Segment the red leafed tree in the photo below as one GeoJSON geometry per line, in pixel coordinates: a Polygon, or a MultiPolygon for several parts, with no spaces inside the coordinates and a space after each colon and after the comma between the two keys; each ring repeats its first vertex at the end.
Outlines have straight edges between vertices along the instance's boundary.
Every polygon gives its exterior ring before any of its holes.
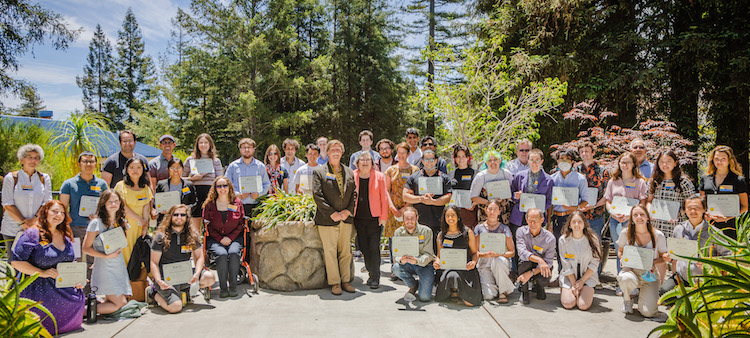
{"type": "Polygon", "coordinates": [[[693,164],[696,160],[696,153],[687,150],[687,146],[692,145],[692,141],[685,139],[676,132],[676,124],[666,121],[648,119],[639,123],[637,129],[623,128],[619,126],[606,123],[608,118],[615,117],[616,113],[601,108],[591,100],[576,104],[569,112],[563,114],[565,120],[578,121],[579,131],[578,138],[568,142],[551,146],[554,150],[553,157],[559,150],[570,149],[577,150],[579,144],[588,141],[594,144],[597,148],[597,153],[595,157],[600,164],[605,166],[609,171],[615,168],[614,162],[619,155],[627,150],[631,141],[637,138],[643,139],[646,144],[647,156],[651,162],[655,162],[660,150],[672,149],[679,156],[681,165],[693,164]]]}

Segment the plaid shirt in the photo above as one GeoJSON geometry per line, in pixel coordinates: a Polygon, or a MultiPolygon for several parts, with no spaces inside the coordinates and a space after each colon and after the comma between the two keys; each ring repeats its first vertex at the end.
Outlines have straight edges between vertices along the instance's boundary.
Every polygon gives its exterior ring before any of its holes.
{"type": "MultiPolygon", "coordinates": [[[[574,170],[582,174],[586,177],[588,183],[588,187],[594,187],[598,189],[597,198],[597,202],[603,197],[605,190],[606,192],[607,183],[610,179],[610,174],[606,169],[595,162],[587,168],[582,162],[574,167],[574,170]]],[[[585,213],[587,218],[590,220],[596,219],[605,215],[605,206],[599,206],[585,213]]]]}

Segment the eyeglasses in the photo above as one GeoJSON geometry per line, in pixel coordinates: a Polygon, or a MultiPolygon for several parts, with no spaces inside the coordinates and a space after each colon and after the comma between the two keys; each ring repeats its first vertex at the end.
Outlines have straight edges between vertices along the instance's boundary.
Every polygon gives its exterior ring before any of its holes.
{"type": "Polygon", "coordinates": [[[531,150],[529,149],[519,149],[516,151],[521,152],[528,152],[531,150]]]}
{"type": "Polygon", "coordinates": [[[381,146],[380,151],[388,150],[390,150],[393,148],[389,147],[382,147],[381,146]]]}
{"type": "Polygon", "coordinates": [[[645,149],[645,146],[641,146],[640,145],[636,146],[631,146],[632,149],[645,149]]]}
{"type": "Polygon", "coordinates": [[[217,189],[227,188],[230,186],[225,184],[223,185],[216,185],[217,189]]]}
{"type": "Polygon", "coordinates": [[[181,167],[170,167],[169,170],[176,171],[181,171],[184,169],[181,167]]]}
{"type": "Polygon", "coordinates": [[[96,161],[92,160],[83,160],[85,161],[81,161],[80,163],[85,164],[96,164],[96,161]]]}
{"type": "Polygon", "coordinates": [[[435,144],[430,142],[431,143],[424,143],[423,146],[427,146],[430,147],[435,146],[435,144]]]}
{"type": "Polygon", "coordinates": [[[188,215],[185,213],[174,213],[173,216],[180,217],[185,217],[188,215]]]}
{"type": "Polygon", "coordinates": [[[423,161],[426,162],[434,162],[437,160],[434,158],[423,158],[423,161]]]}

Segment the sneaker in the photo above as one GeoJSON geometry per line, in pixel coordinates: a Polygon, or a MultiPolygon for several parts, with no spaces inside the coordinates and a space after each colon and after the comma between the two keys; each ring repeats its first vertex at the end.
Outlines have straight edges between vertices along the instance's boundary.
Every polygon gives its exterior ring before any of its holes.
{"type": "Polygon", "coordinates": [[[228,295],[231,297],[237,297],[238,295],[237,289],[234,287],[230,287],[228,290],[228,295]]]}
{"type": "Polygon", "coordinates": [[[145,290],[146,302],[148,304],[156,304],[155,297],[156,292],[153,287],[154,286],[148,285],[145,290]]]}
{"type": "Polygon", "coordinates": [[[617,287],[615,292],[616,296],[623,296],[623,293],[620,287],[619,286],[617,287]]]}
{"type": "Polygon", "coordinates": [[[390,279],[391,281],[395,281],[399,280],[398,276],[394,274],[391,274],[390,279]]]}
{"type": "Polygon", "coordinates": [[[412,302],[416,300],[416,296],[412,293],[411,294],[411,289],[409,292],[405,293],[405,294],[403,297],[404,301],[408,302],[412,302]]]}
{"type": "Polygon", "coordinates": [[[227,289],[221,289],[219,297],[221,298],[225,298],[229,297],[229,293],[227,289]]]}
{"type": "Polygon", "coordinates": [[[375,280],[372,280],[369,285],[370,287],[370,289],[378,289],[379,287],[379,281],[375,280]]]}
{"type": "Polygon", "coordinates": [[[623,301],[623,305],[622,306],[621,311],[626,314],[632,314],[633,312],[633,304],[632,300],[625,300],[627,301],[623,301]]]}

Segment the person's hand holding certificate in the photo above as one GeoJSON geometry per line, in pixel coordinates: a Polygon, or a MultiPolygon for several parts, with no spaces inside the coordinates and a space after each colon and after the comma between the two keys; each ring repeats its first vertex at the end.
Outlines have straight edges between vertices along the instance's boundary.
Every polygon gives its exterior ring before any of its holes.
{"type": "Polygon", "coordinates": [[[688,260],[677,256],[692,257],[696,257],[698,253],[699,245],[698,241],[694,240],[690,240],[681,238],[667,238],[667,247],[671,258],[682,261],[686,261],[688,260]]]}
{"type": "Polygon", "coordinates": [[[531,209],[536,208],[540,209],[544,214],[546,207],[546,195],[538,194],[522,193],[519,201],[520,205],[519,208],[521,212],[526,212],[531,209]]]}
{"type": "Polygon", "coordinates": [[[479,237],[479,247],[478,251],[484,253],[493,251],[498,254],[503,255],[506,251],[506,235],[499,233],[482,233],[479,237]]]}
{"type": "Polygon", "coordinates": [[[116,227],[116,228],[106,231],[99,233],[98,237],[101,239],[104,249],[104,253],[108,255],[114,252],[119,249],[125,248],[128,246],[125,234],[122,227],[116,227]]]}
{"type": "Polygon", "coordinates": [[[506,199],[511,198],[510,180],[500,180],[498,181],[487,182],[484,186],[487,192],[488,200],[501,199],[506,199]]]}
{"type": "Polygon", "coordinates": [[[740,208],[739,195],[733,194],[723,194],[719,195],[713,194],[708,194],[707,197],[708,214],[715,216],[732,217],[738,217],[740,213],[740,208]]]}
{"type": "Polygon", "coordinates": [[[457,189],[453,189],[450,204],[455,205],[460,208],[467,208],[465,209],[471,208],[472,202],[470,196],[470,191],[468,190],[457,189]]]}
{"type": "Polygon", "coordinates": [[[173,206],[181,204],[181,191],[170,191],[168,192],[160,192],[155,194],[154,197],[155,210],[158,212],[165,212],[169,210],[173,206]]]}
{"type": "Polygon", "coordinates": [[[434,177],[419,177],[418,180],[419,195],[432,194],[435,196],[443,195],[443,180],[439,175],[434,177]]]}
{"type": "Polygon", "coordinates": [[[240,193],[258,193],[262,192],[262,181],[260,176],[254,175],[252,176],[245,176],[239,177],[240,193]]]}
{"type": "Polygon", "coordinates": [[[631,209],[640,203],[638,199],[623,197],[625,196],[614,196],[611,205],[612,213],[626,215],[630,215],[631,209]]]}
{"type": "Polygon", "coordinates": [[[652,249],[642,248],[634,246],[624,246],[621,261],[622,266],[625,267],[642,270],[651,270],[653,265],[654,255],[654,250],[652,249]]]}
{"type": "Polygon", "coordinates": [[[576,206],[580,203],[578,201],[579,195],[578,188],[574,187],[553,187],[552,194],[552,205],[563,206],[576,206]]]}
{"type": "Polygon", "coordinates": [[[440,268],[446,270],[466,270],[467,262],[467,249],[456,249],[442,248],[440,251],[439,264],[440,262],[440,268]]]}
{"type": "Polygon", "coordinates": [[[214,167],[212,159],[192,159],[191,173],[196,174],[208,174],[214,172],[214,167]]]}
{"type": "Polygon", "coordinates": [[[84,262],[62,262],[57,264],[56,269],[58,273],[55,282],[56,288],[60,288],[75,287],[80,284],[82,286],[87,285],[86,270],[88,265],[84,262]]]}
{"type": "Polygon", "coordinates": [[[93,196],[85,196],[81,196],[79,206],[79,210],[78,212],[81,217],[88,217],[94,214],[99,201],[99,197],[93,196]]]}
{"type": "Polygon", "coordinates": [[[651,204],[651,218],[664,221],[676,221],[679,219],[680,207],[680,202],[675,201],[671,201],[660,199],[654,199],[651,204]]]}
{"type": "Polygon", "coordinates": [[[418,237],[414,236],[393,236],[391,242],[393,249],[393,257],[405,256],[418,257],[419,255],[419,241],[418,237]]]}
{"type": "Polygon", "coordinates": [[[193,273],[191,263],[188,259],[188,261],[166,264],[162,266],[163,271],[163,275],[162,277],[164,281],[172,286],[182,284],[188,284],[192,277],[193,273]]]}

